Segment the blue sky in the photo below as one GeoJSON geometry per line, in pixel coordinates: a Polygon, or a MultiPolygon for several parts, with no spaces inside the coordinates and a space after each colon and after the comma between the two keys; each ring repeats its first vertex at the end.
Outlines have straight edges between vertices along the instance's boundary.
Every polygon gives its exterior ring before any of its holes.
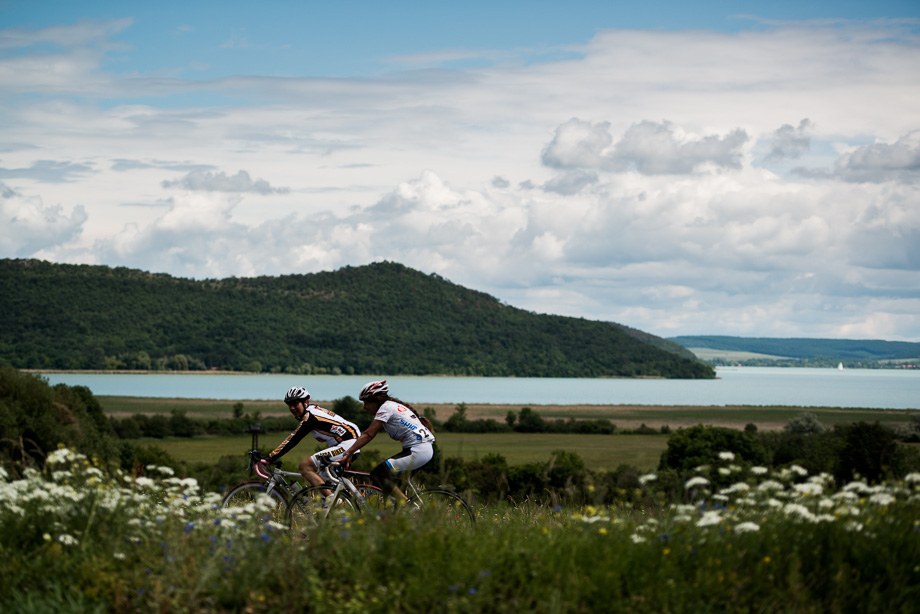
{"type": "Polygon", "coordinates": [[[196,278],[314,272],[388,259],[479,289],[525,309],[619,322],[660,335],[719,334],[920,340],[920,7],[917,2],[565,2],[261,2],[0,2],[0,256],[126,266],[196,278]]]}

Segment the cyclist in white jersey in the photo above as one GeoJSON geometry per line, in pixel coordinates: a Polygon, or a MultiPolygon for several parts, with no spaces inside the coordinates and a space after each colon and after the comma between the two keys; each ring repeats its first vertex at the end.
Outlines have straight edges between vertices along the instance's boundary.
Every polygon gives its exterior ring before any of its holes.
{"type": "Polygon", "coordinates": [[[350,447],[342,459],[349,466],[354,456],[382,430],[386,431],[389,436],[402,444],[402,451],[392,456],[373,469],[370,474],[373,482],[386,493],[398,493],[405,498],[396,486],[393,477],[425,465],[433,456],[433,445],[435,438],[430,422],[407,404],[390,396],[386,380],[366,383],[359,396],[359,400],[363,401],[365,411],[374,415],[373,421],[350,447]]]}
{"type": "Polygon", "coordinates": [[[259,463],[267,464],[276,460],[295,447],[307,434],[311,434],[315,439],[329,447],[314,454],[302,461],[299,465],[300,474],[311,484],[317,485],[325,483],[318,473],[318,458],[328,457],[330,461],[340,460],[361,434],[359,427],[331,411],[309,403],[310,396],[307,390],[301,387],[293,387],[286,393],[285,402],[294,417],[298,419],[299,423],[292,433],[265,458],[259,463]]]}

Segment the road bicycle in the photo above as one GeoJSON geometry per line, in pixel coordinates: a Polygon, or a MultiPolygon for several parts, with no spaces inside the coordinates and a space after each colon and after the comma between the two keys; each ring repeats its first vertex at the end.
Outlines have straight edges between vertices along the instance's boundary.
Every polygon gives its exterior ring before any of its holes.
{"type": "Polygon", "coordinates": [[[327,469],[328,483],[306,488],[295,494],[287,508],[286,522],[291,529],[303,533],[333,519],[345,521],[363,513],[375,514],[386,513],[410,513],[434,518],[439,522],[457,526],[475,527],[475,513],[469,504],[456,492],[442,488],[421,490],[412,481],[409,475],[406,479],[408,501],[403,501],[394,497],[384,497],[379,488],[364,484],[355,484],[352,478],[357,475],[365,477],[369,474],[350,471],[338,462],[321,462],[327,469]]]}
{"type": "MultiPolygon", "coordinates": [[[[240,483],[230,489],[223,499],[221,508],[227,510],[239,509],[240,510],[255,511],[258,506],[264,506],[268,519],[280,523],[287,523],[288,509],[297,494],[305,490],[330,488],[333,486],[303,487],[299,481],[302,477],[301,473],[281,470],[282,461],[272,462],[270,473],[266,475],[260,472],[257,463],[264,457],[257,449],[248,452],[249,460],[247,471],[256,466],[256,473],[265,480],[248,480],[240,483]]],[[[374,485],[360,483],[354,487],[368,497],[378,496],[381,492],[374,485]]],[[[354,478],[369,479],[369,474],[349,470],[348,475],[354,478]]],[[[323,464],[320,474],[326,482],[331,482],[331,477],[323,464]]]]}

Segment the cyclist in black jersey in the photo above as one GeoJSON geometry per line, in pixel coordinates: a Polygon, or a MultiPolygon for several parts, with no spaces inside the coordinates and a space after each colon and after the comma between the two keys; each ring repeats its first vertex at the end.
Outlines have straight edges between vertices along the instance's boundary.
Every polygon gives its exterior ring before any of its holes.
{"type": "Polygon", "coordinates": [[[319,458],[324,457],[331,461],[339,460],[361,434],[359,427],[331,411],[310,403],[310,393],[303,387],[293,387],[287,393],[284,400],[293,416],[300,422],[287,438],[283,441],[264,459],[258,462],[266,466],[291,450],[308,434],[329,447],[306,458],[299,465],[299,471],[310,484],[319,485],[324,483],[323,478],[318,474],[319,458]]]}

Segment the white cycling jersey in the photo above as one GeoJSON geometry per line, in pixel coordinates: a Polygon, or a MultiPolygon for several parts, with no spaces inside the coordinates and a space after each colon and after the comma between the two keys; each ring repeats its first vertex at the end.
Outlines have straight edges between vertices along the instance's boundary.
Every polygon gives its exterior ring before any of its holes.
{"type": "Polygon", "coordinates": [[[401,442],[405,449],[423,443],[431,443],[435,441],[435,436],[424,425],[413,410],[392,400],[388,400],[379,407],[374,419],[384,423],[384,428],[389,436],[393,439],[401,442]]]}

